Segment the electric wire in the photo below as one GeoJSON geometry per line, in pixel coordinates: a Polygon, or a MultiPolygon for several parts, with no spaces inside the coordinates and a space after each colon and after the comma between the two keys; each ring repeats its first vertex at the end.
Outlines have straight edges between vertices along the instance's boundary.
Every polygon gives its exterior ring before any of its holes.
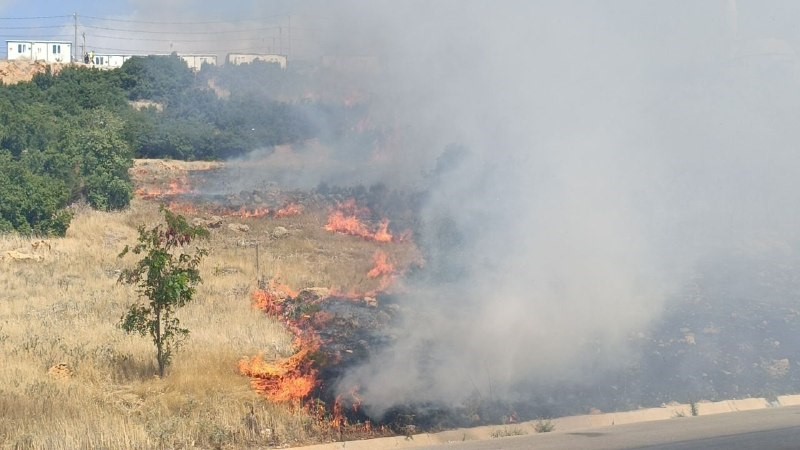
{"type": "Polygon", "coordinates": [[[288,17],[288,15],[275,15],[258,18],[232,20],[228,21],[193,21],[180,22],[158,21],[133,20],[129,19],[104,18],[92,16],[78,16],[82,19],[88,19],[112,22],[145,24],[162,25],[198,25],[221,24],[234,24],[244,22],[254,22],[266,20],[283,17],[288,17]]]}

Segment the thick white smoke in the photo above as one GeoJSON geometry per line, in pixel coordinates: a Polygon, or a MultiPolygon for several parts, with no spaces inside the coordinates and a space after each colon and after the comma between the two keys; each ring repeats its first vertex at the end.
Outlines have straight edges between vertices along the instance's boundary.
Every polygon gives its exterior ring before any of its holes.
{"type": "Polygon", "coordinates": [[[637,356],[628,350],[629,337],[647,328],[671,292],[680,289],[698,259],[717,251],[794,240],[797,215],[792,206],[799,198],[794,179],[800,164],[792,149],[797,134],[789,119],[797,108],[798,61],[787,42],[746,36],[732,27],[726,3],[645,4],[636,2],[507,2],[489,4],[480,2],[438,2],[431,7],[408,1],[390,8],[381,3],[354,11],[349,23],[369,22],[356,36],[373,36],[354,46],[377,53],[388,67],[381,97],[418,136],[405,155],[427,162],[449,141],[464,147],[452,164],[436,172],[425,212],[420,242],[429,254],[429,273],[404,301],[407,313],[395,333],[395,344],[350,373],[343,385],[357,385],[374,415],[397,403],[434,401],[455,405],[473,392],[512,399],[525,384],[561,382],[590,383],[595,371],[625,367],[637,356]]]}
{"type": "MultiPolygon", "coordinates": [[[[426,273],[412,282],[392,344],[349,373],[341,383],[348,388],[357,385],[369,411],[377,416],[395,404],[432,401],[455,405],[473,392],[511,399],[528,385],[560,382],[590,383],[596,372],[625,367],[637,358],[628,343],[658,317],[671,293],[680,290],[699,260],[710,255],[797,243],[800,159],[794,146],[800,137],[795,121],[800,103],[795,23],[800,7],[792,1],[641,2],[636,0],[555,2],[515,1],[451,1],[307,1],[291,5],[304,48],[293,57],[370,56],[381,65],[361,82],[371,100],[371,118],[403,135],[383,164],[358,163],[373,170],[367,178],[396,186],[423,179],[409,188],[427,191],[418,241],[428,256],[426,273]]],[[[313,170],[322,179],[344,179],[333,165],[313,170]]],[[[260,14],[269,8],[249,6],[260,14]]]]}

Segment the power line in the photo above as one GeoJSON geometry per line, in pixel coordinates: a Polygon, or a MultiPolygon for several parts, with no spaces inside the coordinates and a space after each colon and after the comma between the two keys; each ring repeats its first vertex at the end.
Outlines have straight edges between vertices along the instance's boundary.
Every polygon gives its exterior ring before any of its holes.
{"type": "MultiPolygon", "coordinates": [[[[6,35],[4,40],[22,40],[24,39],[32,40],[38,36],[26,35],[6,35]]],[[[64,40],[68,40],[65,38],[73,38],[72,34],[60,34],[56,35],[48,35],[48,37],[53,38],[60,38],[64,40]]],[[[51,40],[57,40],[55,39],[48,39],[51,40]]]]}
{"type": "MultiPolygon", "coordinates": [[[[91,48],[97,51],[125,54],[142,55],[171,53],[169,52],[162,49],[152,49],[154,48],[144,49],[118,48],[110,47],[96,47],[92,46],[91,48]]],[[[235,53],[264,52],[264,46],[258,47],[236,48],[224,48],[211,50],[207,49],[200,51],[192,51],[192,53],[201,53],[216,54],[235,53]]],[[[173,50],[180,54],[183,51],[173,50]]]]}
{"type": "Polygon", "coordinates": [[[197,25],[220,24],[234,24],[244,22],[262,21],[282,17],[289,17],[285,14],[280,15],[273,15],[260,18],[244,19],[225,21],[213,21],[179,22],[157,21],[132,20],[126,19],[105,18],[90,16],[81,16],[82,18],[87,19],[115,22],[128,23],[148,24],[161,25],[197,25]]]}
{"type": "Polygon", "coordinates": [[[63,28],[67,25],[49,25],[47,26],[19,26],[21,27],[11,26],[13,27],[0,26],[0,30],[10,30],[15,29],[13,30],[24,29],[48,29],[59,28],[63,28]]]}
{"type": "Polygon", "coordinates": [[[15,40],[67,40],[73,36],[74,53],[78,51],[77,34],[80,28],[84,37],[100,43],[112,44],[108,47],[90,46],[98,50],[107,52],[141,54],[164,53],[175,51],[187,51],[186,47],[217,47],[213,49],[195,50],[196,53],[218,54],[223,53],[268,53],[282,52],[287,48],[291,48],[291,41],[300,41],[304,39],[291,36],[292,16],[288,14],[279,14],[251,19],[200,21],[154,21],[83,16],[76,13],[69,15],[14,17],[0,17],[0,33],[7,32],[6,39],[15,40]],[[141,47],[164,47],[158,43],[170,43],[168,50],[117,48],[125,45],[115,46],[109,41],[132,42],[144,43],[141,47]],[[31,26],[18,26],[13,23],[3,21],[59,20],[64,23],[57,25],[40,22],[31,26]],[[63,31],[69,28],[75,27],[75,36],[68,35],[63,31]],[[193,31],[189,26],[205,27],[202,31],[193,31]],[[131,24],[131,27],[117,27],[113,23],[131,24]],[[178,29],[166,30],[158,25],[177,27],[178,29]],[[38,30],[54,30],[60,28],[61,32],[47,32],[38,30]],[[282,19],[273,21],[269,25],[262,23],[273,19],[282,19]],[[285,43],[284,34],[289,36],[289,43],[285,43]],[[288,24],[280,24],[284,19],[288,20],[288,24]],[[220,49],[219,44],[228,45],[220,49]],[[71,19],[68,23],[64,19],[71,19]]]}
{"type": "MultiPolygon", "coordinates": [[[[90,34],[86,37],[95,38],[108,39],[115,40],[136,41],[159,42],[178,42],[182,43],[203,42],[218,42],[218,39],[175,39],[153,38],[126,37],[90,34]]],[[[236,41],[258,41],[266,38],[237,38],[236,41]]]]}
{"type": "Polygon", "coordinates": [[[70,18],[73,16],[69,15],[65,15],[63,16],[49,16],[27,17],[0,17],[0,20],[41,20],[45,19],[66,18],[70,18]]]}
{"type": "Polygon", "coordinates": [[[81,25],[82,27],[90,29],[96,29],[110,31],[116,31],[132,33],[161,34],[182,35],[184,34],[189,35],[228,34],[251,32],[274,30],[281,28],[282,27],[276,26],[249,29],[227,30],[223,30],[211,31],[207,30],[201,31],[160,31],[144,30],[124,29],[86,25],[81,25]]]}

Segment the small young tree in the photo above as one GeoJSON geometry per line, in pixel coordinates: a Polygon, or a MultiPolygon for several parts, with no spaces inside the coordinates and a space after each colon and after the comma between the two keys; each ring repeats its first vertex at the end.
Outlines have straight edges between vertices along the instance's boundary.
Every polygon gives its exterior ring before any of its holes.
{"type": "Polygon", "coordinates": [[[206,239],[210,235],[207,229],[190,225],[183,216],[177,215],[162,207],[166,224],[159,224],[149,230],[143,225],[139,227],[138,244],[131,250],[127,245],[119,255],[121,257],[131,251],[135,254],[144,254],[143,258],[131,269],[126,269],[120,274],[118,282],[137,285],[140,294],[146,302],[131,305],[126,313],[122,316],[120,326],[128,333],[137,332],[143,336],[150,334],[156,347],[159,374],[162,378],[171,360],[172,352],[189,333],[187,329],[181,328],[179,319],[175,315],[176,309],[183,306],[194,298],[196,285],[201,282],[198,266],[202,259],[208,252],[204,249],[195,249],[193,254],[184,253],[191,242],[199,238],[206,239]]]}

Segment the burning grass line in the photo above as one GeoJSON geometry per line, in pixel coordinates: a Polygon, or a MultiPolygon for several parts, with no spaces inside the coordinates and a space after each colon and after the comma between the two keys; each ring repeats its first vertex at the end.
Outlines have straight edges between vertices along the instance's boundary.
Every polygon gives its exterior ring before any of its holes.
{"type": "MultiPolygon", "coordinates": [[[[251,385],[254,390],[271,402],[288,404],[304,408],[311,416],[316,418],[319,425],[335,431],[341,436],[346,430],[364,436],[372,436],[376,433],[387,434],[386,427],[375,429],[369,421],[350,423],[348,413],[358,414],[362,401],[358,394],[358,386],[353,387],[348,393],[337,396],[330,407],[318,398],[322,384],[320,378],[321,365],[341,363],[337,355],[327,355],[322,351],[327,342],[321,336],[320,332],[329,328],[337,316],[320,308],[322,302],[328,301],[330,297],[322,297],[302,291],[297,293],[273,279],[266,289],[255,290],[252,295],[253,306],[283,323],[294,337],[294,354],[290,357],[271,362],[265,361],[262,354],[239,361],[239,372],[251,378],[251,385]]],[[[386,259],[385,255],[376,254],[376,259],[386,259]]]]}
{"type": "Polygon", "coordinates": [[[364,223],[364,219],[371,216],[370,210],[365,207],[358,207],[354,199],[351,199],[338,205],[336,209],[329,215],[327,223],[324,228],[327,231],[361,237],[365,239],[383,243],[393,242],[393,236],[389,230],[389,220],[385,218],[381,221],[376,231],[371,231],[369,227],[364,223]]]}

